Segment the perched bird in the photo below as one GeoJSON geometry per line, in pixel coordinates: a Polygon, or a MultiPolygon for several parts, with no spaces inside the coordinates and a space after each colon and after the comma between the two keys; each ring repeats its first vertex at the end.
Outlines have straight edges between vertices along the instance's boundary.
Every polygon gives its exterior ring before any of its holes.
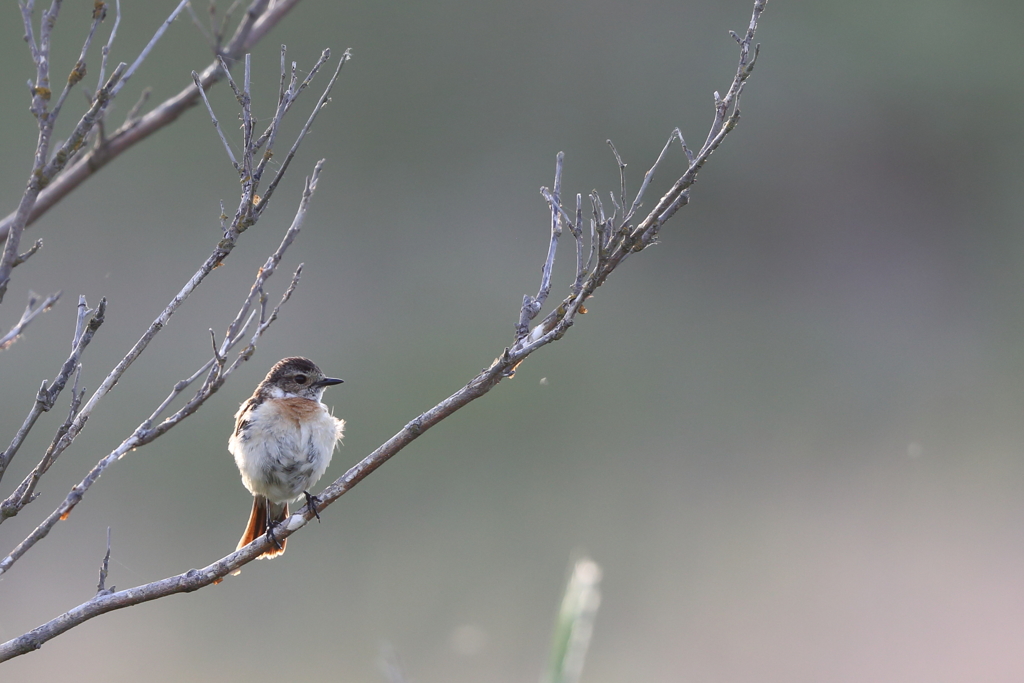
{"type": "Polygon", "coordinates": [[[236,424],[228,446],[240,471],[243,484],[254,496],[253,506],[246,530],[238,544],[238,550],[265,533],[274,545],[259,558],[272,558],[284,553],[287,539],[276,539],[272,530],[289,516],[288,504],[305,494],[307,504],[316,512],[315,504],[319,502],[308,490],[321,478],[330,463],[334,449],[343,434],[345,421],[333,416],[321,401],[325,389],[344,380],[326,377],[316,365],[306,358],[290,357],[278,362],[236,413],[236,424]]]}

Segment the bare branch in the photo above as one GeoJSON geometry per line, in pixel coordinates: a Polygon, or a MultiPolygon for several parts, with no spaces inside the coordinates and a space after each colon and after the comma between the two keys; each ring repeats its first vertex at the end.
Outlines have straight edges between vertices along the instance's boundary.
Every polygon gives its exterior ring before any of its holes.
{"type": "Polygon", "coordinates": [[[84,78],[86,71],[86,65],[85,58],[95,34],[96,30],[105,17],[106,13],[106,6],[104,2],[94,5],[92,25],[83,45],[79,58],[68,77],[65,85],[49,116],[54,119],[58,116],[63,104],[72,88],[84,78]]]}
{"type": "MultiPolygon", "coordinates": [[[[15,343],[23,332],[36,316],[51,309],[61,295],[61,291],[48,295],[42,302],[38,302],[38,295],[33,292],[29,292],[28,303],[18,323],[6,334],[0,337],[0,351],[4,350],[15,343]]],[[[0,464],[0,477],[3,469],[0,464]]]]}
{"type": "MultiPolygon", "coordinates": [[[[102,299],[91,320],[84,326],[84,318],[93,312],[86,307],[84,297],[80,297],[76,327],[71,354],[64,363],[60,372],[49,385],[44,381],[29,412],[8,448],[0,456],[0,480],[40,415],[52,408],[70,376],[80,365],[81,356],[91,340],[95,332],[104,322],[106,300],[102,299]]],[[[31,495],[38,476],[35,470],[10,497],[0,504],[0,524],[8,517],[15,516],[31,495]]],[[[37,469],[39,475],[50,465],[49,454],[54,447],[53,443],[37,469]]],[[[77,404],[81,402],[81,397],[73,398],[73,415],[77,410],[77,404]]]]}
{"type": "MultiPolygon", "coordinates": [[[[88,178],[133,145],[174,121],[197,101],[200,93],[193,83],[139,119],[131,117],[101,145],[78,157],[78,161],[50,181],[38,196],[28,211],[23,227],[32,224],[45,212],[88,178]]],[[[244,22],[221,54],[229,63],[237,60],[282,20],[300,0],[280,0],[269,6],[266,0],[256,0],[247,11],[244,22]]],[[[204,88],[208,88],[223,77],[218,61],[214,61],[199,75],[204,88]]],[[[17,211],[0,220],[0,239],[7,238],[17,220],[17,211]]]]}
{"type": "MultiPolygon", "coordinates": [[[[687,171],[642,223],[632,230],[627,230],[628,214],[624,199],[611,201],[623,207],[622,212],[607,217],[597,193],[591,195],[593,214],[591,236],[596,242],[596,259],[579,292],[573,292],[527,334],[520,337],[518,324],[515,342],[467,384],[429,410],[418,416],[317,495],[321,512],[428,429],[469,403],[487,393],[505,378],[513,376],[518,365],[537,349],[562,337],[573,323],[576,314],[584,312],[583,303],[624,259],[652,243],[662,222],[684,203],[685,194],[701,166],[739,119],[735,104],[741,91],[742,80],[749,75],[748,47],[766,0],[756,0],[750,28],[741,44],[741,60],[731,97],[720,99],[730,103],[718,129],[691,162],[687,171]]],[[[0,646],[0,662],[40,648],[45,642],[101,614],[178,593],[190,592],[215,583],[263,553],[272,542],[264,535],[248,545],[201,569],[193,569],[181,574],[126,590],[99,595],[33,630],[0,646]]],[[[561,154],[558,156],[554,192],[549,193],[553,236],[545,266],[552,264],[557,243],[554,236],[565,214],[560,205],[561,154]]],[[[307,524],[315,513],[305,506],[276,527],[275,535],[280,542],[307,524]]],[[[578,199],[573,234],[581,234],[582,208],[578,199]]],[[[262,287],[253,287],[247,300],[250,309],[255,305],[254,295],[262,295],[262,287]]],[[[550,288],[550,276],[543,273],[540,292],[550,288]]],[[[232,327],[249,318],[252,313],[240,313],[232,327]]],[[[0,563],[0,574],[10,566],[9,557],[0,563]]],[[[86,480],[69,494],[69,501],[78,489],[90,482],[86,480]]],[[[314,177],[307,190],[316,185],[314,177]]]]}
{"type": "Polygon", "coordinates": [[[113,45],[121,19],[121,15],[120,0],[115,0],[115,5],[116,9],[114,22],[107,42],[101,50],[101,62],[97,86],[97,91],[101,88],[105,81],[105,75],[109,53],[113,45]]]}
{"type": "Polygon", "coordinates": [[[525,296],[521,310],[519,322],[516,326],[516,340],[522,339],[528,333],[530,321],[538,314],[550,292],[551,282],[551,275],[559,238],[561,234],[562,212],[560,202],[562,165],[564,160],[564,153],[559,152],[556,158],[555,178],[552,192],[545,187],[541,187],[541,193],[548,201],[551,214],[551,231],[547,256],[542,267],[541,281],[538,293],[535,297],[525,296]]]}
{"type": "MultiPolygon", "coordinates": [[[[259,27],[269,13],[267,10],[270,0],[253,0],[239,24],[225,52],[239,55],[243,54],[246,50],[235,51],[237,47],[243,45],[250,45],[254,34],[258,33],[259,27]]],[[[271,13],[277,8],[276,6],[284,3],[272,3],[275,5],[270,9],[271,13]]]]}
{"type": "MultiPolygon", "coordinates": [[[[311,68],[303,81],[298,84],[295,61],[292,63],[291,78],[287,89],[285,89],[286,76],[285,65],[285,46],[282,46],[281,57],[281,77],[278,107],[272,122],[264,133],[254,144],[254,149],[259,149],[269,141],[268,148],[272,146],[281,122],[284,116],[322,67],[330,58],[330,49],[323,50],[319,59],[311,68]]],[[[263,170],[270,159],[270,155],[264,155],[255,174],[257,179],[261,177],[263,170]]],[[[346,51],[339,66],[338,71],[351,57],[350,51],[346,51]]]]}
{"type": "Polygon", "coordinates": [[[109,562],[111,550],[111,528],[107,526],[107,543],[106,552],[100,566],[99,575],[99,581],[97,587],[97,595],[103,595],[111,593],[114,589],[113,585],[109,591],[105,585],[109,567],[109,562]]]}
{"type": "MultiPolygon", "coordinates": [[[[266,300],[263,285],[274,272],[284,253],[300,231],[323,164],[321,159],[306,183],[298,210],[279,247],[261,269],[252,288],[219,351],[186,381],[179,382],[148,419],[143,421],[121,445],[98,463],[78,486],[74,487],[61,505],[0,563],[0,575],[48,533],[57,522],[65,519],[90,486],[112,464],[129,451],[152,441],[199,408],[223,383],[229,374],[254,352],[257,340],[276,318],[281,304],[287,301],[298,282],[300,268],[277,308],[268,317],[265,312],[266,300]],[[249,312],[257,295],[261,301],[260,323],[252,339],[232,365],[225,370],[223,359],[230,348],[240,340],[246,326],[238,327],[242,319],[251,319],[249,312]],[[153,423],[184,389],[200,376],[208,373],[207,377],[199,392],[181,409],[154,428],[153,423]]],[[[129,352],[106,377],[88,401],[60,431],[35,470],[0,507],[0,518],[14,516],[33,499],[33,491],[39,478],[68,447],[84,427],[97,403],[105,396],[195,289],[232,250],[241,234],[258,220],[259,214],[254,209],[255,180],[247,173],[243,178],[243,189],[238,208],[222,239],[201,267],[154,321],[129,352]]],[[[324,94],[304,126],[290,152],[291,157],[311,125],[337,78],[346,55],[339,65],[324,94]]],[[[253,136],[249,125],[244,137],[243,170],[250,170],[253,151],[253,136]]],[[[249,73],[248,68],[241,93],[235,88],[245,118],[250,110],[249,73]]],[[[259,203],[259,211],[263,210],[269,201],[266,196],[259,203]]],[[[275,181],[281,178],[282,168],[275,181]]]]}
{"type": "Polygon", "coordinates": [[[192,71],[193,79],[199,89],[199,92],[205,105],[212,119],[213,124],[224,146],[233,167],[237,170],[240,168],[229,143],[225,137],[215,113],[202,87],[199,76],[195,71],[192,71]]]}
{"type": "Polygon", "coordinates": [[[112,96],[116,96],[145,60],[151,51],[159,41],[170,25],[177,17],[187,4],[188,0],[181,0],[177,6],[165,20],[161,24],[151,39],[132,63],[125,72],[121,80],[113,90],[112,96]]]}
{"type": "MultiPolygon", "coordinates": [[[[257,208],[258,213],[262,213],[266,207],[267,202],[286,172],[294,156],[320,111],[325,107],[330,98],[330,94],[344,66],[351,58],[351,50],[346,50],[343,54],[334,73],[321,96],[298,135],[296,139],[264,194],[262,200],[257,208]]],[[[270,151],[269,145],[264,157],[266,158],[270,151]]],[[[329,51],[324,53],[329,57],[329,51]]]]}
{"type": "MultiPolygon", "coordinates": [[[[260,270],[240,313],[229,327],[234,333],[228,335],[217,354],[187,380],[177,383],[168,398],[113,451],[98,462],[81,482],[73,487],[63,502],[21,543],[0,561],[0,576],[4,573],[58,523],[66,518],[91,486],[108,468],[127,453],[154,440],[192,414],[223,384],[231,373],[254,353],[259,338],[276,319],[281,306],[288,300],[297,285],[301,270],[300,266],[277,307],[257,328],[252,338],[230,366],[222,372],[217,360],[239,341],[245,328],[237,325],[238,320],[246,317],[255,293],[262,292],[263,283],[272,275],[285,252],[300,231],[322,167],[321,160],[306,184],[298,210],[280,245],[260,270]],[[209,369],[213,371],[196,395],[178,411],[153,428],[153,422],[181,391],[209,369]]],[[[150,327],[137,344],[110,374],[50,448],[40,466],[44,472],[82,429],[94,406],[110,388],[162,327],[180,304],[213,267],[212,262],[227,240],[222,242],[200,270],[150,327]]],[[[5,515],[12,516],[31,500],[31,489],[39,477],[30,475],[18,490],[0,507],[5,515]]],[[[233,228],[235,240],[241,234],[233,228]]]]}
{"type": "MultiPolygon", "coordinates": [[[[275,271],[285,251],[297,236],[303,225],[312,195],[315,190],[319,176],[325,161],[321,159],[315,166],[311,177],[306,180],[302,197],[299,208],[290,226],[277,250],[267,261],[262,268],[246,299],[235,318],[229,325],[225,337],[225,345],[227,340],[236,338],[244,327],[240,328],[242,321],[251,315],[253,305],[260,296],[265,282],[275,271]]],[[[227,350],[226,346],[222,344],[219,356],[225,355],[227,350]]],[[[261,322],[264,322],[264,316],[261,316],[261,322]]]]}
{"type": "MultiPolygon", "coordinates": [[[[598,259],[579,291],[572,293],[526,335],[521,335],[522,314],[517,329],[515,345],[508,348],[483,371],[462,388],[409,423],[400,431],[329,486],[318,497],[322,502],[321,511],[428,429],[470,402],[487,393],[504,378],[513,376],[518,365],[535,350],[562,337],[572,324],[577,313],[585,312],[583,302],[605,281],[607,277],[634,249],[634,243],[641,248],[650,244],[654,234],[641,231],[644,222],[631,233],[622,230],[628,219],[623,215],[617,228],[606,216],[596,193],[592,195],[594,214],[591,233],[597,240],[598,259]],[[643,237],[647,241],[636,243],[637,237],[643,237]]],[[[683,189],[668,200],[663,199],[651,214],[657,216],[665,216],[674,205],[677,209],[683,202],[684,191],[689,187],[703,163],[732,127],[726,124],[694,159],[686,173],[676,184],[685,183],[683,189]]],[[[276,533],[278,541],[305,524],[312,514],[304,509],[287,520],[276,533]]],[[[753,17],[745,41],[749,45],[757,21],[765,5],[765,0],[756,0],[753,17]]],[[[550,193],[548,200],[553,224],[563,215],[555,193],[550,193]]],[[[750,74],[746,49],[741,49],[741,65],[735,80],[744,80],[750,74]]],[[[558,155],[555,187],[559,190],[562,154],[558,155]]],[[[549,245],[548,257],[545,261],[545,271],[553,259],[553,247],[549,245]]],[[[541,292],[545,289],[546,275],[542,272],[541,292]]],[[[533,299],[527,295],[523,310],[533,299]]],[[[552,246],[555,241],[553,226],[552,246]]]]}
{"type": "MultiPolygon", "coordinates": [[[[190,1],[186,7],[192,20],[194,25],[206,41],[212,52],[216,54],[219,48],[219,46],[213,34],[210,33],[200,20],[193,7],[190,1]]],[[[215,6],[211,1],[210,6],[211,13],[215,10],[215,6]]]]}
{"type": "Polygon", "coordinates": [[[133,74],[187,0],[183,0],[131,66],[119,65],[93,99],[87,112],[81,118],[66,142],[47,161],[53,128],[68,93],[85,75],[85,56],[98,25],[105,16],[105,3],[94,5],[92,26],[79,57],[60,96],[51,111],[46,110],[52,94],[49,81],[50,37],[60,6],[60,0],[54,0],[49,11],[43,13],[40,24],[39,43],[35,43],[32,27],[32,3],[22,4],[22,14],[26,29],[26,39],[37,67],[36,83],[31,87],[33,96],[30,110],[37,119],[39,131],[33,167],[17,210],[4,221],[6,242],[0,262],[0,303],[5,295],[13,268],[19,263],[18,250],[21,236],[36,208],[39,195],[76,155],[83,146],[87,137],[99,123],[105,110],[127,79],[133,74]]]}
{"type": "Polygon", "coordinates": [[[89,109],[82,117],[69,137],[54,154],[48,164],[40,170],[39,177],[40,183],[44,186],[57,174],[62,171],[84,145],[87,136],[101,120],[104,113],[112,98],[112,91],[121,80],[126,66],[122,63],[116,67],[106,85],[98,92],[89,109]]]}

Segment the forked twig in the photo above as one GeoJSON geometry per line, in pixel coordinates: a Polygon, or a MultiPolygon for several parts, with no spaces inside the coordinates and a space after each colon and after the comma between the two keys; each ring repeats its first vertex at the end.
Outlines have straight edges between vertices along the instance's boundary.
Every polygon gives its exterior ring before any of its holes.
{"type": "MultiPolygon", "coordinates": [[[[0,456],[0,479],[41,414],[50,410],[72,374],[81,367],[80,358],[96,331],[104,321],[106,299],[102,299],[95,312],[86,305],[84,297],[80,297],[78,313],[71,354],[63,364],[60,372],[48,386],[45,380],[36,395],[33,405],[8,448],[0,456]],[[91,313],[92,317],[86,325],[86,319],[91,313]]],[[[0,504],[0,523],[17,513],[31,497],[35,482],[41,474],[52,462],[51,457],[56,438],[41,462],[13,493],[0,504]]],[[[82,397],[78,394],[76,377],[76,385],[73,391],[72,416],[58,432],[61,437],[70,426],[69,422],[76,413],[82,397]]]]}

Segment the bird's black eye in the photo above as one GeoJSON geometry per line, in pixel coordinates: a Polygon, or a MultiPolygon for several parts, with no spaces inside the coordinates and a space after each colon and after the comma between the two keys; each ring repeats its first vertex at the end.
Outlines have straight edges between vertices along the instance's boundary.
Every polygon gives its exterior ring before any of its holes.
{"type": "Polygon", "coordinates": [[[307,376],[303,374],[298,374],[294,376],[294,381],[298,384],[302,385],[306,384],[307,380],[307,376]]]}

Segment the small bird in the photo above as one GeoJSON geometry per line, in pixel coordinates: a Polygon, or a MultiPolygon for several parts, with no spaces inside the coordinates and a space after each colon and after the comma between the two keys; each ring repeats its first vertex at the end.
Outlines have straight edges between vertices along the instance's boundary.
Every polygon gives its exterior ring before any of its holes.
{"type": "Polygon", "coordinates": [[[284,553],[287,539],[276,540],[272,529],[289,516],[288,504],[304,494],[308,505],[316,513],[315,504],[320,501],[308,491],[324,473],[330,463],[334,449],[343,434],[345,422],[331,414],[321,400],[326,387],[344,382],[340,379],[326,377],[314,363],[303,357],[289,357],[278,362],[236,413],[236,424],[228,445],[240,472],[243,484],[255,496],[247,527],[237,547],[241,549],[265,532],[274,546],[262,554],[260,558],[272,558],[284,553]]]}

